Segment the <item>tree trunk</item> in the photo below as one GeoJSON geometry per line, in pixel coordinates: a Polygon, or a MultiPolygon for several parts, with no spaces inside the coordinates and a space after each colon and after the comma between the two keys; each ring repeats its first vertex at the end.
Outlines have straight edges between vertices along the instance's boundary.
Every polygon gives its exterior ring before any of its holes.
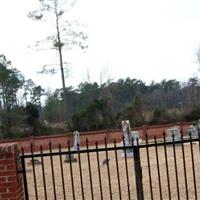
{"type": "Polygon", "coordinates": [[[67,96],[66,92],[65,79],[63,63],[62,48],[62,44],[60,35],[59,24],[59,18],[57,8],[57,4],[55,1],[55,8],[56,22],[57,38],[58,46],[59,58],[61,74],[62,83],[63,93],[63,105],[64,103],[63,112],[63,117],[65,122],[66,122],[68,117],[67,112],[67,96]]]}

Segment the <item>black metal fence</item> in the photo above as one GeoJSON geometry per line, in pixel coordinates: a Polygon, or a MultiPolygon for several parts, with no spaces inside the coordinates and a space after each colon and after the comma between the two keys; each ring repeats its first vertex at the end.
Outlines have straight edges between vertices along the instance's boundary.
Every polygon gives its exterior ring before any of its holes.
{"type": "Polygon", "coordinates": [[[163,133],[163,139],[148,140],[148,136],[141,144],[134,145],[134,140],[131,146],[126,146],[122,143],[113,142],[108,144],[105,137],[105,145],[99,145],[89,146],[86,139],[86,147],[81,147],[78,152],[71,151],[69,141],[67,145],[69,147],[63,150],[59,144],[58,149],[53,150],[49,142],[49,151],[43,151],[42,145],[39,152],[33,152],[33,145],[31,148],[31,153],[25,154],[23,150],[21,155],[22,167],[21,174],[23,172],[25,197],[27,199],[71,199],[75,200],[80,199],[87,200],[92,199],[119,200],[132,199],[198,199],[200,195],[200,135],[196,138],[192,138],[191,135],[183,138],[182,134],[180,140],[176,141],[173,136],[170,142],[165,140],[165,136],[163,133]],[[124,153],[126,149],[132,149],[133,156],[131,157],[124,153]]]}

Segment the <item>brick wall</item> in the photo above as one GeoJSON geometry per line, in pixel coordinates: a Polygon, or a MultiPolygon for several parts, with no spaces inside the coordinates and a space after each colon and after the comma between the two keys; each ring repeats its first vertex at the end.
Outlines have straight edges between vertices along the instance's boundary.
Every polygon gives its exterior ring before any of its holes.
{"type": "MultiPolygon", "coordinates": [[[[67,143],[72,140],[72,134],[70,131],[69,133],[58,135],[44,136],[32,137],[20,139],[10,140],[6,140],[0,141],[0,143],[3,143],[14,142],[18,143],[20,148],[23,147],[25,152],[30,152],[30,144],[33,143],[34,149],[34,151],[39,151],[40,147],[40,145],[42,145],[44,150],[50,149],[49,148],[49,142],[51,142],[52,146],[52,148],[57,148],[60,143],[62,148],[67,148],[67,143]]],[[[85,146],[86,144],[86,138],[88,138],[89,144],[90,145],[95,145],[96,140],[99,144],[104,144],[104,138],[107,137],[107,142],[112,144],[115,139],[117,143],[122,141],[122,133],[121,129],[113,129],[111,130],[92,131],[88,132],[80,132],[80,138],[81,146],[85,146]]],[[[133,130],[137,130],[138,132],[139,130],[140,138],[145,139],[145,133],[147,133],[149,139],[153,139],[155,135],[158,139],[163,137],[163,132],[167,129],[173,126],[180,126],[183,131],[183,134],[187,134],[187,130],[190,124],[191,123],[180,123],[178,124],[159,125],[155,126],[144,126],[132,129],[133,130]]]]}
{"type": "Polygon", "coordinates": [[[23,188],[22,175],[18,174],[17,173],[17,169],[20,167],[18,145],[15,143],[7,143],[3,144],[0,144],[0,200],[22,200],[24,199],[23,192],[23,188]]]}

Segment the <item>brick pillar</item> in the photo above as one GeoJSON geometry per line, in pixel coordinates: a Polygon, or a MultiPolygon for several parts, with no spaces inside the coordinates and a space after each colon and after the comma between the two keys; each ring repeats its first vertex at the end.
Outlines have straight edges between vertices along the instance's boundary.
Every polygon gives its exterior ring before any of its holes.
{"type": "Polygon", "coordinates": [[[20,166],[19,167],[20,164],[18,146],[16,143],[10,143],[6,144],[0,144],[0,200],[24,200],[23,187],[22,175],[21,174],[17,174],[17,170],[20,166]]]}

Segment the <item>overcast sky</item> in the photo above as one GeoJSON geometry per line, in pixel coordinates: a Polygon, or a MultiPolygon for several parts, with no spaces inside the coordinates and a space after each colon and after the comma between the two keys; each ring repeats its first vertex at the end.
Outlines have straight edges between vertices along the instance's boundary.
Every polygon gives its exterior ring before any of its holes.
{"type": "MultiPolygon", "coordinates": [[[[71,85],[75,86],[86,79],[87,70],[90,75],[91,81],[100,81],[100,72],[107,71],[106,75],[111,78],[116,79],[129,77],[140,79],[148,83],[152,80],[159,81],[163,79],[176,79],[180,81],[186,80],[197,73],[199,67],[196,55],[197,50],[200,45],[200,0],[91,0],[77,0],[77,4],[71,11],[69,15],[83,24],[87,25],[86,31],[88,35],[88,48],[86,52],[76,51],[65,53],[65,60],[72,63],[70,75],[66,82],[67,86],[71,85]]],[[[45,88],[61,88],[60,74],[53,76],[38,75],[37,72],[43,65],[52,62],[52,54],[43,51],[36,52],[27,48],[28,45],[32,45],[37,39],[43,39],[48,29],[48,25],[33,22],[26,17],[28,11],[34,8],[36,0],[8,0],[1,1],[0,12],[0,23],[1,27],[0,36],[0,54],[6,55],[7,59],[11,60],[14,66],[22,72],[27,80],[30,78],[36,83],[41,85],[45,88]]]]}

